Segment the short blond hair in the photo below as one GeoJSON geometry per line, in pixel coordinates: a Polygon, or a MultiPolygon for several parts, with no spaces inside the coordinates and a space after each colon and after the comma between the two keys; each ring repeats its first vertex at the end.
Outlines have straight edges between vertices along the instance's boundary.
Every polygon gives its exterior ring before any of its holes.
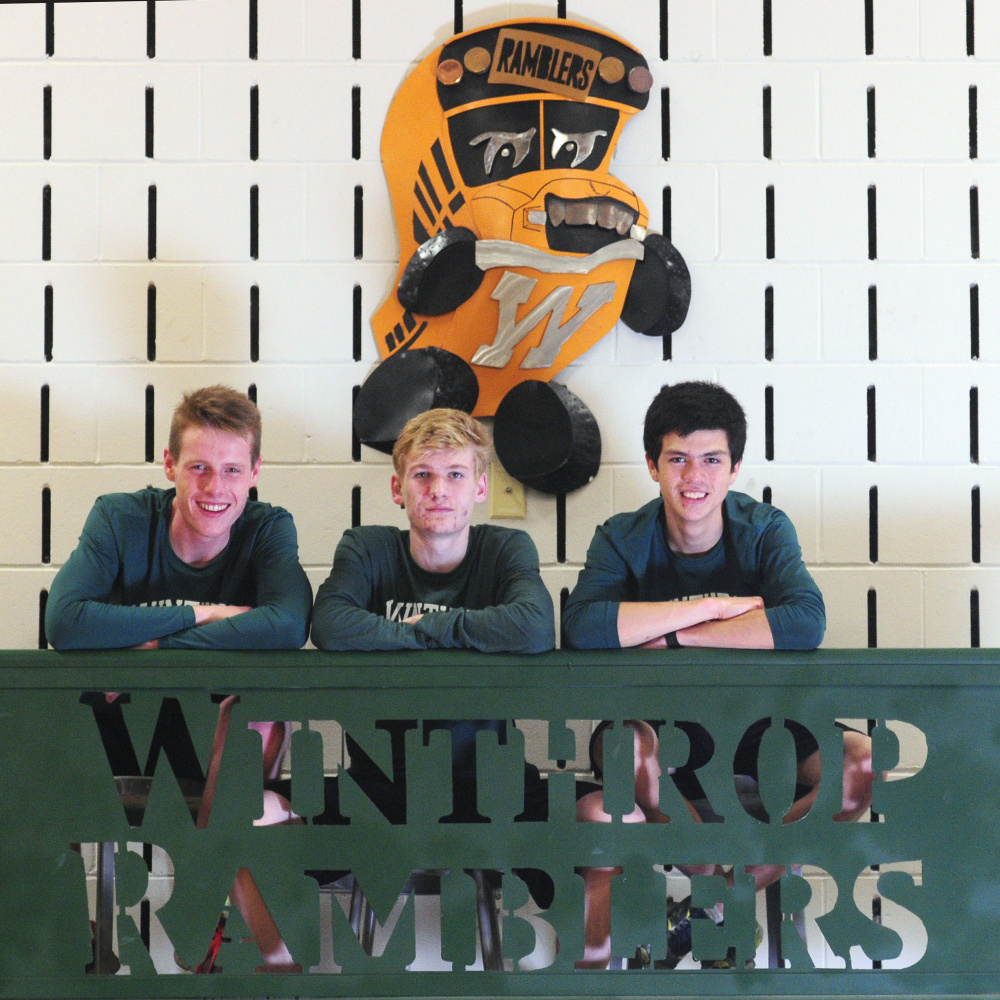
{"type": "Polygon", "coordinates": [[[171,455],[176,462],[179,457],[183,433],[189,426],[208,427],[236,434],[248,441],[252,464],[256,464],[260,454],[261,440],[261,417],[256,404],[245,394],[225,385],[214,385],[185,394],[174,412],[171,424],[168,446],[171,455]]]}
{"type": "Polygon", "coordinates": [[[405,470],[406,461],[411,455],[431,451],[459,450],[471,446],[475,457],[475,471],[477,478],[486,471],[492,452],[492,440],[489,431],[479,422],[461,410],[446,408],[434,408],[426,411],[411,419],[404,427],[396,441],[392,454],[394,470],[400,476],[405,470]]]}

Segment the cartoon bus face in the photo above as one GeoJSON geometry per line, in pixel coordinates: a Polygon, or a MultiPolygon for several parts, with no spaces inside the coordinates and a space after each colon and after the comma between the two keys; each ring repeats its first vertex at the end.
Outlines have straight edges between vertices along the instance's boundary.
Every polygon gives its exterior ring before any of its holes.
{"type": "Polygon", "coordinates": [[[470,363],[481,387],[476,415],[492,415],[507,391],[526,379],[547,381],[591,347],[621,319],[642,332],[666,332],[664,321],[679,326],[686,311],[690,284],[666,321],[653,314],[663,268],[687,269],[667,240],[659,237],[679,261],[664,265],[662,244],[647,245],[648,212],[636,193],[609,173],[610,160],[625,124],[647,104],[652,78],[642,54],[624,41],[598,29],[560,20],[512,20],[458,35],[423,60],[404,82],[389,108],[382,139],[382,154],[400,242],[400,264],[395,286],[371,321],[383,359],[408,348],[439,347],[470,363]]]}

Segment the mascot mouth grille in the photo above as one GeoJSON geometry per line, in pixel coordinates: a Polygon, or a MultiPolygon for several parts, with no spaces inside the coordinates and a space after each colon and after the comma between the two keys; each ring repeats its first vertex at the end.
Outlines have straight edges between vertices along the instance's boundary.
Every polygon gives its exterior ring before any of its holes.
{"type": "Polygon", "coordinates": [[[637,217],[636,211],[623,203],[612,198],[602,197],[579,199],[564,199],[550,193],[545,200],[546,222],[554,228],[562,226],[595,226],[605,230],[614,230],[619,236],[624,237],[628,235],[637,217]]]}

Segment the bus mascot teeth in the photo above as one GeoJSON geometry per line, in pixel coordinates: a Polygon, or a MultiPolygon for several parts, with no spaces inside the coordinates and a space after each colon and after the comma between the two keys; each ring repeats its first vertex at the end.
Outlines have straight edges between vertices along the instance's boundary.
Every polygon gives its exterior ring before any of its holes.
{"type": "Polygon", "coordinates": [[[433,406],[453,406],[493,418],[498,458],[513,477],[544,492],[567,493],[594,478],[600,463],[600,434],[590,410],[563,386],[549,381],[589,349],[620,320],[636,332],[661,337],[681,327],[690,302],[690,277],[684,260],[666,237],[649,229],[647,208],[630,188],[608,172],[624,124],[646,106],[653,81],[643,55],[626,42],[602,30],[562,20],[517,19],[457,35],[424,59],[404,82],[389,108],[380,145],[400,244],[400,266],[394,288],[371,320],[382,361],[361,387],[355,406],[355,430],[362,441],[387,452],[407,419],[433,406]]]}

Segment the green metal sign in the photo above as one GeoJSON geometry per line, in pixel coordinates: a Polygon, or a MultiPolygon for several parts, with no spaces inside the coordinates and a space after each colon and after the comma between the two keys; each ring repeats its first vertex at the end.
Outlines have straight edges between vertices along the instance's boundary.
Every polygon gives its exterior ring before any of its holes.
{"type": "Polygon", "coordinates": [[[984,995],[1000,992],[1000,824],[1000,678],[993,651],[842,651],[795,654],[731,652],[554,653],[530,658],[445,654],[4,653],[0,737],[0,997],[416,996],[771,995],[984,995]],[[713,957],[735,948],[735,968],[578,970],[583,945],[584,867],[621,866],[611,892],[612,955],[628,957],[642,944],[657,958],[666,950],[665,865],[733,865],[733,885],[708,877],[691,882],[696,904],[724,903],[726,922],[694,921],[695,953],[713,957]],[[605,802],[613,823],[577,823],[574,775],[556,763],[585,756],[575,721],[660,719],[660,803],[668,824],[622,824],[632,804],[632,733],[618,724],[605,738],[605,802]],[[341,773],[337,822],[314,823],[324,808],[323,741],[333,719],[392,781],[392,732],[404,746],[406,823],[391,823],[358,784],[341,773]],[[206,772],[222,696],[236,695],[208,825],[196,825],[189,788],[176,778],[161,740],[167,702],[175,706],[206,772]],[[261,738],[248,724],[262,719],[293,722],[290,798],[304,825],[255,826],[263,796],[261,738]],[[843,734],[836,721],[873,719],[876,822],[839,823],[843,734]],[[280,976],[255,972],[262,956],[226,897],[239,868],[249,869],[302,974],[280,976]],[[745,968],[754,947],[754,888],[746,865],[786,865],[782,886],[784,969],[745,968]],[[136,761],[153,778],[137,801],[115,780],[88,693],[127,692],[121,713],[136,761]],[[117,974],[87,973],[95,948],[85,859],[102,850],[113,859],[117,974]],[[440,961],[448,971],[415,971],[414,900],[398,896],[412,871],[441,870],[440,961]],[[454,753],[447,721],[527,719],[531,727],[508,728],[505,742],[487,727],[476,737],[475,821],[454,821],[454,753]],[[476,972],[476,870],[501,873],[504,972],[476,972]],[[715,752],[696,772],[716,822],[694,822],[667,771],[687,761],[688,738],[677,722],[696,722],[711,734],[715,752]],[[794,750],[785,719],[806,727],[819,743],[823,771],[816,803],[802,821],[781,824],[794,795],[794,750]],[[390,936],[374,956],[365,954],[338,899],[324,890],[324,877],[351,872],[390,936]],[[735,791],[732,760],[743,733],[765,717],[772,722],[761,745],[759,790],[766,817],[750,815],[735,791]],[[837,968],[815,968],[790,918],[809,903],[810,885],[792,867],[819,869],[830,878],[815,924],[837,968]],[[143,938],[143,910],[184,965],[201,962],[223,910],[230,912],[217,975],[189,975],[177,964],[159,970],[143,938]],[[524,821],[524,728],[546,733],[548,820],[524,821]],[[170,860],[169,896],[142,907],[151,890],[142,845],[170,860]],[[521,968],[544,924],[559,942],[543,968],[521,968]],[[888,782],[881,775],[898,767],[901,733],[926,746],[926,755],[888,782]],[[884,904],[881,925],[855,899],[856,885],[874,877],[884,904]],[[530,877],[546,879],[553,892],[546,910],[527,917],[530,877]],[[903,949],[914,927],[918,944],[903,949]]]}

